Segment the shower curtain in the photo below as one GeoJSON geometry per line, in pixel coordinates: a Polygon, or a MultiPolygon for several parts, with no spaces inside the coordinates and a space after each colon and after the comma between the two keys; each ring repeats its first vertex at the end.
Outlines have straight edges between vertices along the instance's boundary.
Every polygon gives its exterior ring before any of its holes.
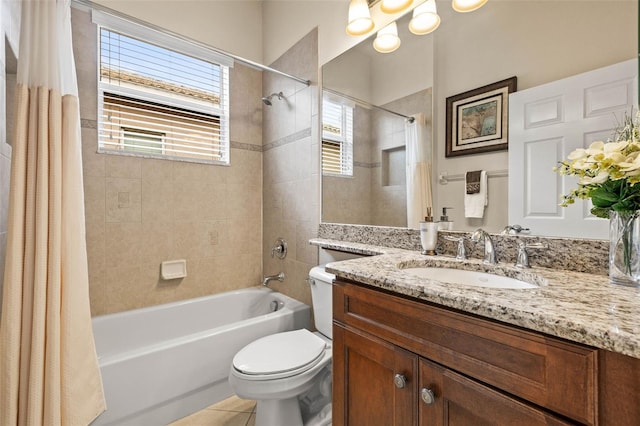
{"type": "Polygon", "coordinates": [[[70,7],[69,0],[23,0],[17,82],[18,80],[15,134],[13,141],[7,245],[2,312],[0,323],[0,424],[4,426],[23,425],[87,425],[106,408],[92,331],[89,303],[79,116],[76,75],[71,42],[70,7]]]}
{"type": "Polygon", "coordinates": [[[424,220],[427,215],[427,208],[431,208],[431,214],[434,215],[433,208],[431,182],[432,168],[431,170],[432,154],[431,142],[427,132],[425,115],[422,112],[413,116],[414,122],[406,122],[405,127],[406,151],[406,178],[407,200],[407,227],[417,229],[419,228],[419,222],[424,220]]]}

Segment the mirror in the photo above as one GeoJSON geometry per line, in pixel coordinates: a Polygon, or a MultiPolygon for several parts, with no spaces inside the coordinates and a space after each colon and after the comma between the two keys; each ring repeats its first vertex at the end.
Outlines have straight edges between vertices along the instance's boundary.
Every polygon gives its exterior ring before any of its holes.
{"type": "Polygon", "coordinates": [[[434,216],[437,221],[443,207],[453,207],[448,213],[454,230],[470,230],[481,226],[491,232],[500,232],[507,224],[508,153],[504,151],[445,158],[445,118],[446,98],[514,76],[518,77],[518,91],[637,57],[638,51],[638,3],[632,0],[618,1],[563,1],[491,0],[476,12],[463,14],[452,11],[449,1],[437,0],[441,24],[434,33],[417,37],[407,30],[410,13],[397,21],[401,45],[394,53],[380,54],[372,48],[373,36],[322,66],[323,87],[332,91],[322,98],[336,100],[336,92],[345,94],[354,108],[353,177],[323,176],[322,221],[329,222],[406,227],[406,189],[397,165],[403,163],[402,118],[367,105],[376,105],[406,115],[422,112],[426,114],[433,145],[432,184],[434,216]],[[489,202],[482,219],[464,218],[464,172],[479,169],[490,172],[488,183],[489,202]],[[449,176],[448,183],[438,180],[441,175],[449,176]]]}

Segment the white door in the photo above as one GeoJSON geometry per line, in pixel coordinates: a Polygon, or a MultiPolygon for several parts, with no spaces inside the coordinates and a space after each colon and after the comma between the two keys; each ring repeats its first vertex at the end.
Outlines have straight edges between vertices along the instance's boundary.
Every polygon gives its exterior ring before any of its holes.
{"type": "Polygon", "coordinates": [[[590,215],[591,201],[578,200],[575,204],[565,208],[559,206],[561,196],[576,187],[577,179],[559,175],[551,170],[575,148],[586,147],[593,141],[610,138],[624,114],[637,113],[637,60],[629,60],[624,62],[511,94],[509,98],[509,225],[518,224],[530,229],[532,234],[539,235],[607,239],[608,235],[608,221],[590,215]]]}

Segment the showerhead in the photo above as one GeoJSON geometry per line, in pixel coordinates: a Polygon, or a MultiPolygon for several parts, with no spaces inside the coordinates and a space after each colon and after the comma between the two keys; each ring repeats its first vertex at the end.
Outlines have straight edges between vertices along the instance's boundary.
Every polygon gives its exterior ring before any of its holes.
{"type": "Polygon", "coordinates": [[[270,95],[266,97],[262,97],[262,101],[265,105],[270,106],[272,105],[272,103],[271,99],[275,96],[277,96],[278,99],[281,100],[285,97],[284,96],[282,92],[278,92],[280,93],[273,93],[270,95]]]}

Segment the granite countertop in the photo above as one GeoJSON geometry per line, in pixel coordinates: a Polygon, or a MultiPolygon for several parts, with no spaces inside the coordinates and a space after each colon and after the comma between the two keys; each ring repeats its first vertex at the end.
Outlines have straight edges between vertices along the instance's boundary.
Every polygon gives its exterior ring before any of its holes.
{"type": "Polygon", "coordinates": [[[640,359],[640,289],[611,284],[606,276],[539,267],[523,270],[514,268],[511,264],[485,265],[478,259],[458,261],[449,256],[424,256],[416,251],[382,247],[320,238],[310,240],[311,244],[325,248],[367,255],[366,257],[327,264],[326,270],[340,277],[456,309],[584,344],[634,357],[640,359]],[[459,269],[469,269],[494,273],[535,282],[540,287],[532,289],[499,289],[457,285],[412,276],[400,269],[415,266],[428,266],[452,266],[459,269]]]}

